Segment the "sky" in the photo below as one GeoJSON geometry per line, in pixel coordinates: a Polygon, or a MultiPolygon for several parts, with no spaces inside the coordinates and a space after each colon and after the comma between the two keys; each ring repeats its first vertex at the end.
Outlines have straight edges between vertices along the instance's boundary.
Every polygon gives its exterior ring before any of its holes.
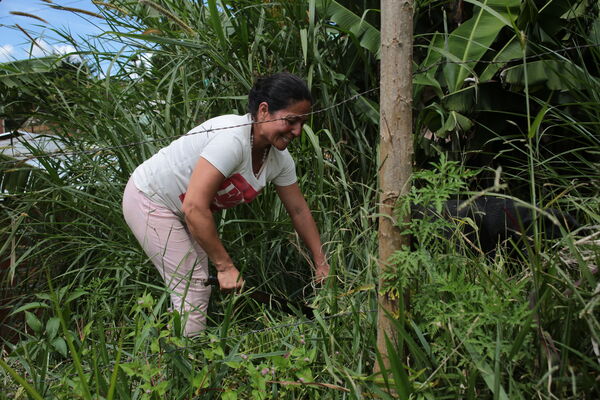
{"type": "MultiPolygon", "coordinates": [[[[75,50],[72,46],[57,40],[57,35],[49,29],[50,26],[71,32],[71,36],[75,37],[100,34],[102,30],[102,20],[63,10],[57,10],[50,7],[48,3],[41,0],[0,0],[0,63],[18,59],[25,59],[31,56],[38,57],[53,53],[64,54],[75,50]],[[48,24],[29,17],[10,14],[11,11],[24,12],[44,19],[48,24]],[[16,24],[28,31],[38,44],[33,46],[31,41],[25,34],[15,27],[16,24]]],[[[96,6],[89,0],[52,0],[53,4],[97,12],[96,6]]]]}

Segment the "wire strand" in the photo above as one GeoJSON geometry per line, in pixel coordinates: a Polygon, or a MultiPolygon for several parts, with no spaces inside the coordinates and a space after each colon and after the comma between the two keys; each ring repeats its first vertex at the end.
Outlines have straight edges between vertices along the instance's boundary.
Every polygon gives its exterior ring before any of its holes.
{"type": "MultiPolygon", "coordinates": [[[[284,120],[286,118],[278,118],[258,122],[255,121],[248,123],[218,128],[207,129],[196,132],[190,132],[183,134],[142,140],[118,145],[94,148],[85,150],[73,151],[59,151],[25,157],[13,160],[5,161],[0,162],[0,165],[13,165],[16,163],[25,163],[32,160],[57,157],[62,156],[73,156],[99,153],[123,148],[139,146],[145,144],[177,139],[184,136],[188,136],[200,133],[237,128],[252,125],[284,120]]],[[[462,65],[473,63],[492,64],[507,64],[523,60],[523,58],[514,58],[507,60],[476,60],[450,61],[443,59],[429,66],[418,69],[412,73],[414,76],[428,72],[441,65],[451,64],[462,65]]],[[[298,116],[308,116],[320,114],[352,101],[380,89],[380,85],[358,93],[346,99],[324,108],[304,114],[298,116]]],[[[551,50],[525,57],[525,60],[530,60],[549,55],[572,50],[596,47],[600,47],[600,43],[596,44],[573,46],[555,50],[551,50]]]]}
{"type": "MultiPolygon", "coordinates": [[[[23,163],[36,159],[52,158],[62,156],[72,156],[98,153],[123,148],[137,146],[144,144],[158,142],[156,141],[174,140],[186,136],[190,136],[202,133],[225,130],[284,120],[287,118],[275,118],[263,121],[254,121],[247,123],[217,128],[203,129],[196,131],[191,131],[184,134],[150,139],[118,145],[90,149],[86,150],[66,152],[64,151],[59,151],[12,160],[0,162],[0,165],[23,163]]],[[[320,114],[356,99],[379,89],[378,87],[363,91],[330,106],[303,114],[296,115],[302,117],[320,114]]]]}

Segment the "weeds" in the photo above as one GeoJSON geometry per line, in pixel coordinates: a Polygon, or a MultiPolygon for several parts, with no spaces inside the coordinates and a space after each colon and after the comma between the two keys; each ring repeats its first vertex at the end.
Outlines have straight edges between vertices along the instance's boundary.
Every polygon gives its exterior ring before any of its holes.
{"type": "MultiPolygon", "coordinates": [[[[168,310],[168,297],[160,278],[133,239],[120,213],[121,192],[132,170],[166,143],[214,115],[246,112],[243,98],[255,75],[287,69],[306,77],[317,100],[314,109],[324,108],[378,85],[370,35],[359,42],[344,25],[343,9],[336,8],[336,24],[317,16],[318,1],[259,4],[242,0],[220,10],[214,0],[205,8],[190,2],[160,1],[161,13],[136,2],[98,3],[113,38],[123,45],[122,51],[109,51],[93,40],[83,43],[56,29],[55,35],[75,46],[85,62],[78,64],[56,56],[33,61],[29,66],[2,64],[2,82],[13,80],[26,89],[22,103],[36,99],[36,117],[51,125],[66,156],[40,159],[38,168],[11,159],[1,165],[0,257],[9,267],[1,271],[4,331],[0,379],[0,398],[208,398],[303,399],[390,398],[384,389],[408,380],[412,398],[596,398],[599,377],[598,269],[598,164],[598,102],[594,78],[562,91],[561,103],[545,107],[548,98],[531,90],[532,129],[524,129],[522,109],[473,110],[472,123],[450,126],[462,118],[438,120],[430,115],[461,104],[440,91],[417,114],[418,131],[437,130],[448,139],[417,139],[419,152],[413,190],[399,207],[399,216],[415,203],[439,208],[450,197],[472,198],[484,190],[506,198],[522,192],[535,209],[557,208],[574,213],[583,228],[550,243],[542,240],[542,223],[528,246],[510,253],[500,246],[493,257],[482,255],[460,233],[471,221],[417,220],[402,226],[413,234],[416,246],[395,253],[396,272],[388,277],[393,284],[382,291],[408,287],[412,297],[402,326],[396,326],[406,349],[389,348],[395,375],[385,382],[373,375],[376,310],[377,102],[372,94],[311,117],[293,149],[300,183],[322,231],[332,269],[330,287],[312,288],[309,262],[274,191],[267,190],[251,205],[229,210],[218,220],[220,234],[250,285],[313,305],[318,310],[314,322],[269,311],[246,297],[216,293],[210,302],[208,331],[195,338],[181,337],[181,316],[168,310]],[[467,167],[473,154],[492,160],[483,167],[467,167]],[[460,129],[468,127],[470,137],[463,149],[456,142],[460,129]],[[490,175],[498,182],[486,184],[490,175]],[[435,157],[433,165],[422,161],[435,157]]],[[[433,19],[439,2],[421,2],[433,19]]],[[[481,104],[495,97],[481,87],[481,104]]],[[[519,86],[516,75],[504,84],[519,86]]],[[[32,154],[43,155],[42,149],[30,148],[32,154]]]]}

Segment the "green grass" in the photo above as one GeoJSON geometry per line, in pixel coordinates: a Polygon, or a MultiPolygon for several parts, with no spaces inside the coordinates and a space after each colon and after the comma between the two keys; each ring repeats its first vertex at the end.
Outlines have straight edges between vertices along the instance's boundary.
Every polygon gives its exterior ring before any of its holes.
{"type": "MultiPolygon", "coordinates": [[[[127,228],[120,211],[121,192],[132,170],[169,141],[210,117],[230,112],[245,113],[244,97],[255,75],[287,69],[308,78],[316,99],[316,111],[378,86],[374,54],[324,18],[305,19],[316,2],[261,3],[238,1],[216,17],[212,9],[174,0],[159,3],[195,31],[192,35],[171,17],[125,1],[111,2],[120,9],[100,8],[125,47],[122,53],[106,52],[98,41],[79,42],[59,30],[54,34],[78,47],[88,67],[45,60],[48,73],[32,73],[17,79],[28,92],[15,97],[21,102],[39,101],[36,116],[54,125],[66,152],[65,158],[40,158],[43,171],[19,163],[1,164],[0,260],[14,260],[0,274],[0,286],[7,289],[1,306],[10,313],[1,321],[9,335],[3,338],[0,368],[0,398],[100,398],[137,399],[238,398],[335,399],[392,398],[391,393],[412,393],[412,399],[475,398],[597,398],[599,325],[597,303],[598,236],[569,235],[548,244],[537,237],[517,255],[501,250],[492,259],[436,239],[441,228],[436,222],[418,221],[412,227],[422,246],[395,256],[398,266],[392,291],[407,287],[411,297],[404,325],[395,324],[404,347],[389,345],[393,368],[390,374],[374,375],[376,337],[378,116],[376,92],[312,116],[301,139],[292,145],[300,183],[322,233],[333,272],[329,287],[313,288],[306,254],[273,190],[266,189],[252,204],[227,211],[218,221],[220,235],[250,285],[312,305],[319,311],[313,322],[264,308],[243,295],[214,294],[209,308],[209,328],[197,338],[182,338],[180,315],[168,312],[168,296],[156,272],[127,228]],[[132,60],[145,52],[153,55],[145,68],[136,68],[132,60]],[[81,152],[93,148],[110,148],[102,151],[81,152]]],[[[493,191],[511,197],[506,185],[528,194],[540,211],[549,206],[573,213],[593,234],[600,226],[598,173],[598,98],[592,82],[568,91],[570,101],[551,105],[542,93],[529,93],[531,131],[525,115],[501,110],[477,120],[474,130],[489,143],[502,143],[505,166],[493,191]],[[494,128],[497,120],[519,127],[509,133],[494,128]],[[544,119],[535,118],[540,109],[547,110],[544,119]]],[[[439,156],[442,145],[419,141],[418,165],[413,202],[441,201],[459,193],[467,197],[490,186],[485,178],[497,172],[492,163],[472,172],[467,155],[457,164],[439,156]],[[435,158],[435,167],[424,162],[435,158]]],[[[417,119],[414,126],[427,127],[428,120],[417,119]]],[[[570,61],[586,65],[577,55],[570,61]]]]}

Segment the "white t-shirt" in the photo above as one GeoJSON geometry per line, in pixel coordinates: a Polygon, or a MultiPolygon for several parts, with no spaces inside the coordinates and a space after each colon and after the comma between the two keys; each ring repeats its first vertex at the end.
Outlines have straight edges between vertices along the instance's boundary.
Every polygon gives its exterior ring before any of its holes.
{"type": "Polygon", "coordinates": [[[227,177],[220,187],[211,205],[213,211],[232,207],[236,205],[252,201],[269,181],[279,186],[287,186],[296,182],[295,163],[287,150],[280,151],[272,146],[257,178],[253,175],[250,138],[252,120],[250,113],[243,116],[233,115],[225,115],[211,119],[192,129],[184,136],[174,141],[137,167],[132,176],[135,186],[152,200],[167,207],[175,213],[183,217],[182,206],[192,172],[201,156],[227,177]]]}

